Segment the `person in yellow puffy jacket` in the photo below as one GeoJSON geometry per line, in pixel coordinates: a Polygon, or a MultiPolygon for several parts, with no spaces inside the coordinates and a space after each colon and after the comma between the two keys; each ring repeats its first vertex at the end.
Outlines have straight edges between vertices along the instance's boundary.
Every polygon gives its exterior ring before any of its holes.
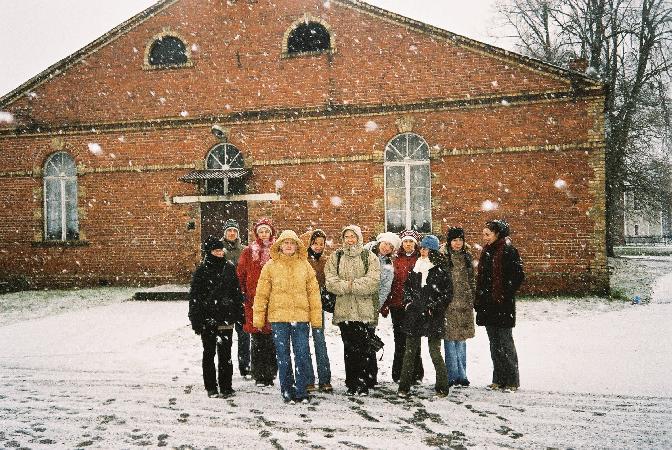
{"type": "Polygon", "coordinates": [[[253,325],[259,329],[268,321],[271,325],[279,372],[281,395],[286,403],[309,403],[310,399],[307,392],[308,374],[311,369],[310,359],[309,336],[310,327],[318,328],[322,326],[322,310],[319,287],[315,272],[307,260],[307,249],[293,230],[284,230],[270,249],[271,260],[264,265],[260,275],[253,304],[253,325]],[[294,357],[295,369],[293,371],[290,346],[294,357]]]}

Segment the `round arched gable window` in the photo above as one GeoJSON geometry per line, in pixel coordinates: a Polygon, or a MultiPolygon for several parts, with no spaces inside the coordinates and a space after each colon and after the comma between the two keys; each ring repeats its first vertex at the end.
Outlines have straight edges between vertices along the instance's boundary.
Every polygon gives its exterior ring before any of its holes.
{"type": "Polygon", "coordinates": [[[182,39],[172,34],[163,34],[153,40],[148,49],[146,56],[146,66],[149,68],[160,68],[190,66],[190,53],[188,47],[182,39]]]}

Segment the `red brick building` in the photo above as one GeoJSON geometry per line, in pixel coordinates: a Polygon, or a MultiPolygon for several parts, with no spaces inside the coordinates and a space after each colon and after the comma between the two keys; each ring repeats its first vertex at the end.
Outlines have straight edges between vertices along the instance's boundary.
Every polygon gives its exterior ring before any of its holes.
{"type": "Polygon", "coordinates": [[[484,220],[504,216],[512,224],[512,237],[526,262],[528,292],[598,292],[608,288],[604,239],[604,132],[602,86],[581,74],[537,61],[353,0],[163,0],[0,98],[0,251],[1,281],[38,286],[186,282],[199,257],[200,238],[219,229],[228,216],[236,217],[245,228],[260,216],[270,216],[279,227],[304,231],[310,226],[323,228],[336,239],[343,224],[359,223],[367,236],[411,226],[442,236],[450,225],[464,225],[468,241],[479,242],[484,220]]]}

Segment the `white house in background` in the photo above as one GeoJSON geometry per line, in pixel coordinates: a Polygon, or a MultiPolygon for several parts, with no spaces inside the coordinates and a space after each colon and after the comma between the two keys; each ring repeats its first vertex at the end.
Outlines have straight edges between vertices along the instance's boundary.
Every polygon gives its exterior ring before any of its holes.
{"type": "Polygon", "coordinates": [[[669,204],[658,208],[652,208],[642,202],[638,201],[637,195],[635,191],[629,191],[624,194],[624,235],[626,244],[670,243],[672,243],[671,209],[669,204]]]}

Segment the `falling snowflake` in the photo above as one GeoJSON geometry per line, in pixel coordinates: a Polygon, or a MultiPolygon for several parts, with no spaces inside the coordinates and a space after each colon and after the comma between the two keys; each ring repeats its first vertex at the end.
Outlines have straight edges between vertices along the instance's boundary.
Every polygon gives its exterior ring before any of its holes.
{"type": "Polygon", "coordinates": [[[503,99],[501,102],[502,105],[505,106],[510,106],[510,102],[506,101],[508,100],[503,99]]]}
{"type": "Polygon", "coordinates": [[[199,48],[196,43],[192,44],[191,49],[192,52],[196,52],[200,49],[199,48]]]}
{"type": "Polygon", "coordinates": [[[14,122],[14,117],[11,113],[3,111],[0,111],[0,123],[10,123],[10,124],[14,122]]]}
{"type": "Polygon", "coordinates": [[[490,200],[485,200],[481,205],[481,210],[484,211],[492,211],[498,209],[499,205],[497,202],[494,202],[490,200]]]}
{"type": "Polygon", "coordinates": [[[342,204],[342,200],[340,197],[336,196],[332,196],[330,199],[331,204],[336,207],[340,207],[342,204]]]}
{"type": "Polygon", "coordinates": [[[159,101],[161,104],[165,104],[166,103],[166,99],[164,97],[160,97],[159,100],[159,101]]]}
{"type": "Polygon", "coordinates": [[[331,5],[329,0],[328,0],[323,3],[324,8],[329,9],[331,5]]]}
{"type": "Polygon", "coordinates": [[[88,148],[91,153],[96,156],[100,156],[103,152],[102,147],[97,143],[88,143],[88,148]]]}
{"type": "Polygon", "coordinates": [[[285,184],[282,180],[279,179],[275,181],[275,188],[277,189],[281,189],[283,188],[285,184]]]}
{"type": "Polygon", "coordinates": [[[491,82],[491,85],[494,87],[498,87],[498,82],[495,80],[491,82]]]}
{"type": "Polygon", "coordinates": [[[181,111],[180,114],[182,117],[186,117],[190,114],[186,111],[181,111]]]}
{"type": "Polygon", "coordinates": [[[379,126],[378,125],[375,121],[371,120],[370,120],[366,122],[365,127],[365,131],[368,132],[372,132],[378,130],[379,126]]]}
{"type": "Polygon", "coordinates": [[[318,200],[312,200],[312,206],[313,208],[317,208],[319,207],[319,203],[318,200]]]}
{"type": "Polygon", "coordinates": [[[557,179],[554,183],[555,188],[560,189],[564,189],[568,186],[567,185],[566,181],[561,179],[557,179]]]}

